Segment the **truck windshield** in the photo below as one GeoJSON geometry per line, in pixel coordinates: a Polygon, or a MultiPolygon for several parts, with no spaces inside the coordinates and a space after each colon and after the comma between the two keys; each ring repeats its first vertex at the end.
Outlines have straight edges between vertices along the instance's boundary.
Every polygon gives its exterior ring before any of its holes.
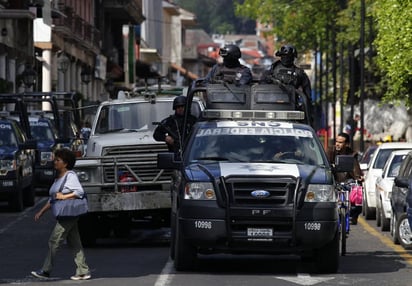
{"type": "Polygon", "coordinates": [[[93,132],[96,134],[100,134],[113,132],[121,130],[144,131],[149,131],[153,132],[157,126],[152,124],[155,122],[159,122],[173,113],[172,106],[172,101],[158,101],[154,104],[147,102],[141,102],[121,104],[115,104],[103,106],[99,114],[95,131],[93,132]]]}
{"type": "Polygon", "coordinates": [[[39,141],[54,141],[55,139],[55,134],[53,131],[52,127],[46,122],[34,121],[30,121],[30,127],[33,138],[34,138],[39,141]]]}
{"type": "Polygon", "coordinates": [[[321,145],[315,138],[311,131],[305,130],[276,127],[215,127],[217,128],[198,129],[191,144],[190,153],[186,155],[189,162],[204,161],[246,162],[270,162],[291,163],[317,165],[326,165],[325,156],[322,155],[324,151],[321,145]]]}

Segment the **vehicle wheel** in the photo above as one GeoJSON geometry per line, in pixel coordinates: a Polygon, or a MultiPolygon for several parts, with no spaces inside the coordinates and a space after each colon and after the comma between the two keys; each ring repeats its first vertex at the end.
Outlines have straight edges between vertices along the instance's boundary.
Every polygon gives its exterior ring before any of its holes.
{"type": "Polygon", "coordinates": [[[381,213],[382,211],[380,207],[376,207],[376,217],[375,215],[376,222],[376,226],[379,227],[381,226],[381,218],[382,214],[381,213]]]}
{"type": "Polygon", "coordinates": [[[332,241],[331,241],[323,247],[314,252],[315,262],[318,272],[323,273],[337,273],[339,266],[339,240],[340,242],[339,234],[339,230],[337,230],[335,236],[332,241]]]}
{"type": "Polygon", "coordinates": [[[35,203],[35,192],[34,188],[32,184],[31,184],[24,190],[23,199],[24,206],[33,206],[35,203]]]}
{"type": "Polygon", "coordinates": [[[363,192],[362,207],[362,217],[363,215],[366,219],[366,213],[365,211],[366,207],[365,200],[366,202],[365,196],[365,192],[363,192]]]}
{"type": "Polygon", "coordinates": [[[84,214],[86,215],[81,216],[78,222],[79,231],[81,239],[82,245],[85,247],[91,247],[96,245],[97,236],[99,223],[98,219],[93,215],[89,214],[84,214]]]}
{"type": "Polygon", "coordinates": [[[131,219],[129,216],[125,215],[121,215],[116,222],[113,227],[113,232],[116,238],[126,238],[130,236],[131,232],[131,219]]]}
{"type": "Polygon", "coordinates": [[[407,250],[412,249],[412,234],[411,230],[406,213],[402,213],[404,214],[400,215],[399,219],[396,225],[396,233],[400,243],[401,244],[403,248],[407,250]]]}
{"type": "Polygon", "coordinates": [[[342,209],[341,208],[339,217],[340,223],[340,236],[341,242],[340,240],[341,246],[341,255],[344,256],[346,255],[346,235],[347,237],[346,229],[347,225],[345,211],[346,210],[342,209]]]}
{"type": "Polygon", "coordinates": [[[176,224],[175,243],[174,264],[175,270],[180,271],[191,270],[194,266],[197,256],[196,249],[186,241],[185,241],[183,237],[182,226],[181,228],[178,218],[177,214],[176,220],[176,224]]]}
{"type": "Polygon", "coordinates": [[[171,215],[171,220],[170,233],[171,231],[170,240],[170,256],[173,261],[175,257],[175,250],[176,232],[176,215],[172,214],[171,215]]]}
{"type": "Polygon", "coordinates": [[[363,201],[363,210],[365,214],[365,219],[374,219],[376,214],[375,213],[376,210],[375,209],[368,206],[368,204],[366,194],[363,201]]]}
{"type": "Polygon", "coordinates": [[[9,201],[9,207],[11,211],[19,212],[23,211],[24,207],[23,198],[23,191],[21,188],[17,188],[19,189],[16,189],[15,193],[13,193],[9,201]]]}
{"type": "Polygon", "coordinates": [[[392,239],[393,243],[398,245],[400,244],[399,241],[396,231],[396,222],[397,222],[395,214],[392,211],[392,215],[390,221],[390,232],[392,239]]]}
{"type": "Polygon", "coordinates": [[[385,218],[383,206],[382,202],[380,202],[381,205],[380,210],[381,208],[380,215],[381,227],[381,231],[389,231],[390,225],[390,219],[385,218]]]}

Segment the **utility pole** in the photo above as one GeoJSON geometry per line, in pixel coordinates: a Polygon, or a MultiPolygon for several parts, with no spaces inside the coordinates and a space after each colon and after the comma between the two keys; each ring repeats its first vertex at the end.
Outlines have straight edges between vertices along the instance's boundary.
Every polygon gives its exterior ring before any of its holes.
{"type": "Polygon", "coordinates": [[[359,56],[360,54],[360,118],[360,122],[361,124],[360,128],[361,132],[360,137],[360,151],[363,152],[364,150],[364,108],[365,86],[365,66],[364,68],[365,60],[365,56],[364,52],[365,46],[365,0],[361,0],[360,17],[361,24],[360,31],[360,48],[359,46],[360,51],[359,56]]]}

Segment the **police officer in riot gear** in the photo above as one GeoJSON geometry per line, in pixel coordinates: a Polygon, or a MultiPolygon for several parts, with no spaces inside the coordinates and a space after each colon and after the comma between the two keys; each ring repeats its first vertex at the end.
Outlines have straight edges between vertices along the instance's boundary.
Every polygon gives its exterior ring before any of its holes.
{"type": "MultiPolygon", "coordinates": [[[[156,128],[152,137],[157,141],[167,142],[166,143],[168,147],[169,151],[177,153],[181,151],[182,142],[183,138],[186,102],[186,96],[177,96],[173,102],[173,110],[176,112],[160,122],[160,123],[156,128]]],[[[189,132],[196,121],[196,117],[189,114],[187,118],[186,129],[186,136],[189,132]]]]}
{"type": "Polygon", "coordinates": [[[219,54],[223,59],[223,63],[219,63],[213,66],[205,78],[204,83],[216,83],[221,81],[232,84],[243,85],[250,84],[252,80],[252,74],[250,69],[239,62],[239,60],[241,57],[241,52],[238,46],[232,44],[228,44],[219,50],[219,54]]]}
{"type": "Polygon", "coordinates": [[[311,100],[311,84],[309,79],[307,75],[304,70],[296,66],[294,62],[297,57],[297,51],[294,46],[290,45],[283,45],[275,54],[275,56],[280,57],[280,60],[275,61],[272,65],[270,69],[270,76],[284,84],[289,85],[293,85],[296,89],[300,88],[305,95],[310,106],[311,100]]]}

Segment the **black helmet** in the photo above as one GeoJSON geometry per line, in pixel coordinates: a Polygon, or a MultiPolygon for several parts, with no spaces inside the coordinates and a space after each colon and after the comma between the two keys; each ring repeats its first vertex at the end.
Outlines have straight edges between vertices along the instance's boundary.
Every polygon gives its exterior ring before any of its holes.
{"type": "Polygon", "coordinates": [[[283,45],[275,54],[275,55],[280,57],[283,56],[293,56],[293,58],[297,58],[297,51],[294,46],[290,45],[283,45]]]}
{"type": "Polygon", "coordinates": [[[177,109],[176,108],[176,107],[181,106],[185,106],[186,104],[186,97],[184,96],[178,96],[174,99],[173,104],[173,110],[177,109]]]}
{"type": "Polygon", "coordinates": [[[218,54],[224,58],[238,59],[241,58],[241,52],[238,46],[231,44],[227,44],[229,45],[225,45],[222,49],[221,47],[218,54]]]}

